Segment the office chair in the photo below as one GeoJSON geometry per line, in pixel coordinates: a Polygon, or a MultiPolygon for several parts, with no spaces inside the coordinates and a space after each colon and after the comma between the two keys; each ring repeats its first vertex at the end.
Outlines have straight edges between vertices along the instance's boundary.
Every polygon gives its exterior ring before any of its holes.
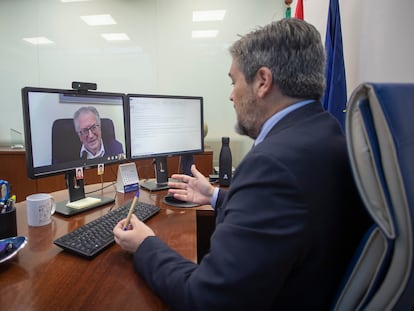
{"type": "MultiPolygon", "coordinates": [[[[73,161],[79,159],[79,155],[81,144],[79,137],[74,128],[73,119],[66,118],[68,119],[59,119],[55,120],[52,126],[52,164],[61,163],[73,161]]],[[[101,118],[101,124],[102,138],[104,143],[115,140],[115,134],[113,122],[111,119],[105,118],[101,118]]]]}
{"type": "Polygon", "coordinates": [[[333,310],[413,310],[414,302],[413,236],[414,206],[414,84],[367,84],[356,87],[348,103],[346,121],[347,144],[354,176],[363,201],[373,221],[373,225],[366,234],[344,280],[333,305],[333,310]]]}

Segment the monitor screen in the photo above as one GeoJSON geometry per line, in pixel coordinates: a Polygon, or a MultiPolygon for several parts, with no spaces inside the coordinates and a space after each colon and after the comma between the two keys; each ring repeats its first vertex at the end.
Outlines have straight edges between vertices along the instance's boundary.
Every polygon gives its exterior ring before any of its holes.
{"type": "Polygon", "coordinates": [[[126,159],[127,152],[126,148],[125,113],[125,94],[71,90],[25,87],[22,91],[22,97],[25,138],[27,173],[30,178],[35,178],[66,173],[74,174],[80,168],[117,163],[126,159]]]}
{"type": "Polygon", "coordinates": [[[140,94],[127,94],[127,102],[129,106],[129,115],[130,159],[147,158],[153,158],[157,161],[155,170],[158,184],[165,184],[168,180],[168,172],[165,157],[173,155],[190,155],[203,152],[203,98],[195,96],[144,95],[140,94]]]}

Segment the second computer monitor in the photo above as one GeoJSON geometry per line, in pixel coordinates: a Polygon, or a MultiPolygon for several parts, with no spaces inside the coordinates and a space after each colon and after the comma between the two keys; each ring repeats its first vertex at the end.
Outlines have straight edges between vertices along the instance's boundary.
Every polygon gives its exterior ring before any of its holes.
{"type": "Polygon", "coordinates": [[[145,95],[143,94],[127,94],[127,102],[129,106],[129,123],[130,159],[149,158],[155,158],[155,168],[156,180],[140,184],[150,190],[159,190],[167,187],[168,178],[167,157],[174,155],[189,155],[203,152],[203,98],[196,96],[145,95]]]}

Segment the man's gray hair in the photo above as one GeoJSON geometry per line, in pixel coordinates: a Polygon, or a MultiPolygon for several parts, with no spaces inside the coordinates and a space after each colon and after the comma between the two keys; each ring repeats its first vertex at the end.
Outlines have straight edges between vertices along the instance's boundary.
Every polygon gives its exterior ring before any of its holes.
{"type": "Polygon", "coordinates": [[[273,81],[284,95],[297,98],[304,98],[320,100],[323,95],[325,87],[325,51],[321,39],[320,34],[314,26],[302,20],[294,18],[287,18],[274,22],[251,32],[244,36],[233,44],[229,50],[240,71],[244,74],[247,83],[251,83],[256,73],[260,67],[264,66],[270,69],[273,77],[273,81]]]}
{"type": "Polygon", "coordinates": [[[88,107],[82,107],[80,108],[75,112],[73,117],[74,125],[76,132],[79,132],[80,130],[78,122],[79,115],[83,113],[86,113],[91,112],[96,116],[97,124],[97,125],[101,125],[100,116],[98,111],[95,107],[91,106],[86,106],[88,107]]]}

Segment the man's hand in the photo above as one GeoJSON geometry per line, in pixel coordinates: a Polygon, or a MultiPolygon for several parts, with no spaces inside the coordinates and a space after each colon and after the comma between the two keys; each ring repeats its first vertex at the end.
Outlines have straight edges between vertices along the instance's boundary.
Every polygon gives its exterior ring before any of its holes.
{"type": "Polygon", "coordinates": [[[177,199],[184,201],[192,202],[203,205],[206,204],[211,204],[211,199],[213,195],[214,191],[214,187],[210,184],[206,177],[201,174],[196,168],[194,164],[191,166],[191,170],[193,177],[187,175],[179,174],[174,174],[171,176],[172,178],[180,181],[181,182],[169,182],[168,185],[171,188],[167,191],[171,194],[177,199]]]}
{"type": "Polygon", "coordinates": [[[134,253],[138,247],[146,237],[151,236],[155,236],[155,235],[151,228],[150,228],[137,218],[133,213],[127,230],[123,230],[126,219],[121,220],[115,227],[113,231],[115,239],[115,242],[119,245],[125,250],[131,253],[134,253]]]}

